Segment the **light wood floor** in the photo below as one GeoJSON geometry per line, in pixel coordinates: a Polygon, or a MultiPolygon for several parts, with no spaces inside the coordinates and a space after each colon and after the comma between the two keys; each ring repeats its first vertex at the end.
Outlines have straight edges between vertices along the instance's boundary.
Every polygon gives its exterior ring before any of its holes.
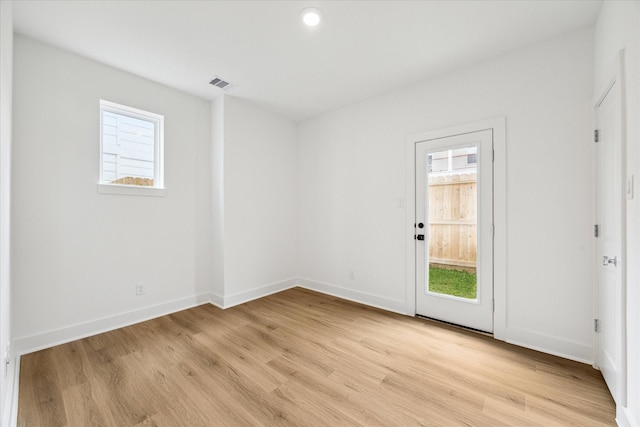
{"type": "Polygon", "coordinates": [[[393,314],[306,290],[293,289],[223,311],[208,304],[157,319],[23,356],[21,363],[18,426],[249,426],[272,425],[318,426],[356,426],[469,425],[477,426],[574,425],[587,426],[614,425],[614,404],[599,373],[589,366],[505,344],[484,336],[427,321],[393,314]]]}

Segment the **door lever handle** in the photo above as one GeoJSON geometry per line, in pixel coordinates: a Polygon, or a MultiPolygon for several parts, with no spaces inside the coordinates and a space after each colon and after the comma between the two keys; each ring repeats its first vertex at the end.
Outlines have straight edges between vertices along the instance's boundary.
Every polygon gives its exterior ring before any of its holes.
{"type": "Polygon", "coordinates": [[[606,256],[603,256],[603,258],[602,265],[605,266],[612,264],[616,267],[617,267],[617,256],[613,258],[610,258],[606,256]]]}

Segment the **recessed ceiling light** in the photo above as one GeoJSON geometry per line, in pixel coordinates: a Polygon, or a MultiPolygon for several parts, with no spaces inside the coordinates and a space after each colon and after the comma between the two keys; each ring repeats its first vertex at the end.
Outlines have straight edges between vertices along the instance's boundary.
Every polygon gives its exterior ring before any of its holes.
{"type": "Polygon", "coordinates": [[[318,25],[321,20],[322,14],[319,9],[313,8],[307,8],[302,11],[301,15],[303,22],[308,26],[313,27],[318,25]]]}

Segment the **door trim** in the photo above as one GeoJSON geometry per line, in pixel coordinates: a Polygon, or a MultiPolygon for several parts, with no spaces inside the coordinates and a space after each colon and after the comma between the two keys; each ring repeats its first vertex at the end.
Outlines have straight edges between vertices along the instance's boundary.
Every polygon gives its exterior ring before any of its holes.
{"type": "Polygon", "coordinates": [[[407,311],[416,314],[416,273],[414,233],[415,211],[416,206],[415,195],[416,190],[415,177],[415,162],[416,158],[415,147],[418,142],[491,129],[493,130],[494,158],[493,172],[494,222],[495,231],[494,242],[494,299],[495,303],[494,314],[494,338],[505,341],[506,317],[507,240],[506,181],[506,117],[503,116],[467,124],[459,125],[412,135],[407,138],[406,151],[406,208],[405,212],[406,232],[406,293],[408,304],[407,311]]]}
{"type": "MultiPolygon", "coordinates": [[[[621,402],[616,402],[618,406],[626,406],[627,388],[627,271],[626,263],[627,259],[627,202],[625,189],[627,176],[626,152],[627,148],[626,133],[625,82],[623,73],[624,67],[624,50],[620,50],[613,61],[592,101],[593,109],[593,128],[598,129],[598,108],[615,84],[618,84],[619,97],[616,101],[620,103],[620,152],[622,157],[620,165],[621,195],[620,201],[621,241],[620,267],[621,305],[620,309],[621,323],[621,370],[619,379],[622,385],[622,391],[621,402]]],[[[599,296],[600,284],[596,268],[597,262],[597,241],[594,240],[593,251],[593,274],[595,278],[593,282],[593,311],[594,319],[600,318],[599,311],[599,296]]],[[[598,176],[594,147],[593,152],[594,179],[592,183],[594,198],[594,224],[597,224],[597,207],[596,188],[598,176]]],[[[593,330],[593,366],[598,370],[599,352],[600,346],[598,333],[593,330]]]]}

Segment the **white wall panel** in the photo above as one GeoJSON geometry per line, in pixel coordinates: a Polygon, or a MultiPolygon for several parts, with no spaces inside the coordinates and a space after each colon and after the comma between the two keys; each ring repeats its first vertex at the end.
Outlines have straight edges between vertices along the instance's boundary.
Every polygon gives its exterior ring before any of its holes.
{"type": "Polygon", "coordinates": [[[283,288],[291,286],[291,279],[297,276],[296,242],[297,238],[297,210],[296,127],[293,122],[262,110],[245,101],[226,96],[224,102],[224,295],[227,298],[263,287],[271,290],[274,284],[281,283],[283,288]]]}
{"type": "Polygon", "coordinates": [[[414,295],[405,285],[405,239],[412,239],[405,232],[405,216],[402,202],[405,192],[405,140],[411,135],[501,116],[506,116],[507,220],[507,282],[505,339],[586,362],[592,359],[592,242],[593,197],[592,192],[591,99],[593,52],[593,31],[578,32],[375,98],[302,122],[299,127],[299,216],[301,223],[299,235],[299,275],[309,283],[323,283],[339,294],[375,301],[380,305],[397,310],[399,300],[407,308],[414,295]]]}
{"type": "Polygon", "coordinates": [[[128,313],[149,313],[148,307],[167,307],[177,301],[197,301],[196,296],[210,291],[210,208],[207,202],[211,196],[209,161],[211,121],[210,103],[150,81],[17,35],[15,46],[14,110],[13,201],[13,268],[16,339],[29,342],[29,337],[44,337],[36,343],[43,346],[48,331],[78,330],[78,325],[93,324],[128,313]],[[99,102],[100,98],[165,115],[165,169],[166,197],[151,197],[98,194],[97,189],[99,170],[99,102]],[[145,282],[146,295],[136,297],[135,284],[145,282]]]}
{"type": "MultiPolygon", "coordinates": [[[[12,115],[13,57],[13,33],[12,2],[2,1],[0,5],[0,355],[4,356],[7,344],[13,342],[12,323],[11,315],[14,309],[12,302],[10,265],[11,261],[10,252],[11,182],[12,115]]],[[[13,398],[13,385],[16,361],[14,357],[14,351],[9,349],[11,363],[0,371],[0,424],[7,425],[13,398]]]]}

